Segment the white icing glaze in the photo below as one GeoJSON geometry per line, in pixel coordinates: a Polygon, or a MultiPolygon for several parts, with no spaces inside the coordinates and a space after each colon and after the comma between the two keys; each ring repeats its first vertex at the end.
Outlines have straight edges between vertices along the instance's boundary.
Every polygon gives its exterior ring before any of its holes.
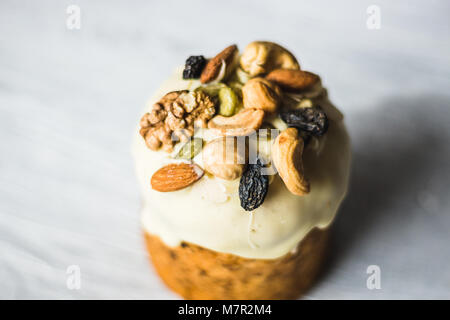
{"type": "MultiPolygon", "coordinates": [[[[138,178],[141,185],[143,198],[142,217],[143,226],[146,231],[160,237],[167,245],[176,246],[182,241],[193,243],[215,251],[229,253],[248,258],[274,259],[293,251],[308,232],[314,228],[325,228],[332,222],[347,189],[350,163],[350,143],[340,112],[329,102],[325,93],[323,107],[329,116],[330,124],[327,134],[307,147],[303,156],[305,173],[311,183],[311,191],[308,195],[300,197],[290,193],[278,175],[272,176],[268,194],[264,203],[251,214],[240,208],[238,193],[239,180],[227,181],[206,175],[201,180],[182,190],[163,193],[151,189],[150,179],[154,172],[166,164],[175,162],[164,150],[156,152],[147,148],[137,129],[133,140],[133,150],[138,178]]],[[[169,91],[187,89],[191,90],[200,85],[198,81],[181,80],[181,71],[177,70],[173,77],[166,81],[150,101],[147,109],[169,91]]],[[[201,153],[193,159],[202,167],[201,153]]],[[[276,127],[283,125],[274,123],[276,127]]]]}

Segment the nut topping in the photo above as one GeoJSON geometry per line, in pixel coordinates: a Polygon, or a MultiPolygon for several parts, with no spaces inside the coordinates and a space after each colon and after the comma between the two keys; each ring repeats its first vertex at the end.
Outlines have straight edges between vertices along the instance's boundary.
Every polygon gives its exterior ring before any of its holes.
{"type": "Polygon", "coordinates": [[[202,72],[199,80],[203,83],[207,83],[217,79],[222,68],[222,64],[225,64],[225,68],[233,64],[233,62],[238,53],[238,49],[236,45],[231,45],[222,51],[213,58],[209,60],[202,72]]]}
{"type": "Polygon", "coordinates": [[[288,51],[284,48],[272,42],[257,41],[249,44],[245,49],[240,59],[240,64],[243,70],[253,76],[255,76],[266,73],[279,68],[296,70],[300,69],[299,65],[295,57],[288,51]]]}
{"type": "Polygon", "coordinates": [[[198,165],[194,164],[182,163],[176,164],[170,164],[163,167],[156,171],[153,175],[151,179],[151,187],[155,190],[161,192],[169,192],[179,190],[184,188],[192,184],[203,176],[204,172],[198,165]]]}
{"type": "Polygon", "coordinates": [[[246,155],[245,140],[238,141],[237,137],[220,137],[222,138],[215,139],[207,143],[203,150],[202,157],[205,170],[217,177],[227,180],[233,180],[239,178],[242,174],[246,161],[246,155]]]}
{"type": "Polygon", "coordinates": [[[294,92],[299,92],[307,90],[312,88],[316,84],[320,81],[319,76],[313,73],[307,71],[297,70],[277,69],[270,72],[266,77],[266,79],[278,85],[283,89],[287,91],[294,92]]]}
{"type": "Polygon", "coordinates": [[[171,153],[179,140],[183,142],[177,152],[171,155],[172,159],[184,160],[183,163],[170,164],[158,170],[151,178],[152,189],[162,192],[175,191],[190,185],[202,177],[204,170],[192,162],[202,157],[205,172],[226,180],[234,180],[240,177],[239,192],[240,203],[244,210],[251,211],[259,207],[264,201],[271,178],[276,172],[266,172],[265,164],[271,158],[281,178],[290,192],[300,196],[310,193],[310,185],[304,174],[303,163],[303,151],[308,142],[312,143],[327,132],[329,121],[343,118],[326,99],[326,91],[321,85],[320,77],[313,73],[301,70],[298,61],[289,51],[274,42],[256,41],[248,45],[240,57],[236,44],[229,46],[208,61],[202,56],[190,56],[186,61],[182,79],[200,79],[200,81],[183,81],[184,88],[190,88],[194,91],[185,90],[169,92],[142,117],[140,123],[140,132],[148,148],[155,150],[161,149],[171,153]],[[263,121],[270,123],[269,128],[284,130],[276,137],[266,132],[255,132],[263,126],[263,121]],[[198,128],[208,128],[209,130],[195,130],[198,128]]]}
{"type": "Polygon", "coordinates": [[[302,157],[304,144],[303,139],[299,136],[296,128],[288,128],[278,135],[272,147],[272,159],[276,168],[281,178],[290,192],[296,195],[302,196],[310,192],[310,187],[308,182],[304,175],[302,157]]]}
{"type": "Polygon", "coordinates": [[[203,128],[207,128],[207,121],[211,119],[215,113],[215,108],[214,104],[208,96],[202,92],[190,92],[184,90],[167,93],[158,103],[154,104],[151,111],[143,116],[140,122],[140,133],[145,140],[147,146],[153,150],[158,150],[162,145],[163,151],[171,152],[175,143],[179,140],[185,141],[194,134],[194,128],[198,127],[203,128]]]}
{"type": "Polygon", "coordinates": [[[208,123],[208,128],[213,130],[215,134],[222,136],[243,136],[248,135],[260,128],[263,121],[264,115],[264,111],[259,109],[249,109],[245,108],[233,116],[229,117],[218,115],[211,119],[208,123]]]}
{"type": "Polygon", "coordinates": [[[281,97],[281,91],[278,86],[274,84],[263,78],[253,78],[246,83],[242,89],[243,99],[243,103],[245,108],[250,108],[261,109],[269,113],[275,112],[278,108],[281,97]]]}

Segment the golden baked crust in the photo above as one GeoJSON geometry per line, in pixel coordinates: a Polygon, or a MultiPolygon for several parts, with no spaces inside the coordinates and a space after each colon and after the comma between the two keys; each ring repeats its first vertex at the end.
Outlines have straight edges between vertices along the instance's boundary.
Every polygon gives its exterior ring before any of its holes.
{"type": "Polygon", "coordinates": [[[184,242],[176,247],[170,247],[163,243],[158,237],[145,232],[146,245],[153,263],[159,275],[170,288],[186,299],[231,299],[235,300],[254,299],[295,299],[304,293],[312,284],[318,275],[325,256],[330,229],[320,230],[315,228],[301,241],[295,253],[291,253],[279,258],[270,260],[254,259],[249,259],[230,254],[216,252],[196,245],[184,242]]]}

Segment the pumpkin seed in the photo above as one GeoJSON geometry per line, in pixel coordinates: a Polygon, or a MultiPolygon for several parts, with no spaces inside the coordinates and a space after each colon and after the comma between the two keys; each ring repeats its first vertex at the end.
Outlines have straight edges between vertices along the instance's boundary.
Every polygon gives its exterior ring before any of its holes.
{"type": "Polygon", "coordinates": [[[194,158],[202,149],[203,145],[203,140],[200,138],[192,138],[184,145],[183,146],[176,155],[174,159],[181,159],[190,160],[194,158]]]}

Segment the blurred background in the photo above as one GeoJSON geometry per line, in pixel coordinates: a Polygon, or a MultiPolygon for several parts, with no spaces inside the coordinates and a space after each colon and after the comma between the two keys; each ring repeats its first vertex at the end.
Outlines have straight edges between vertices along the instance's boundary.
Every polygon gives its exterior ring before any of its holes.
{"type": "Polygon", "coordinates": [[[330,259],[319,282],[304,299],[450,299],[450,91],[450,5],[448,1],[223,1],[91,1],[85,0],[23,1],[1,0],[0,8],[0,299],[172,299],[177,297],[166,289],[149,265],[140,228],[139,214],[140,198],[130,151],[131,139],[147,98],[170,73],[190,55],[212,56],[234,42],[242,49],[252,40],[271,40],[286,46],[297,56],[303,68],[320,74],[333,102],[344,112],[352,140],[354,156],[349,194],[335,223],[330,259]],[[379,266],[381,273],[381,289],[369,290],[366,284],[370,265],[379,266]],[[67,27],[68,9],[73,4],[80,9],[80,29],[67,27]],[[73,288],[67,281],[74,271],[81,271],[81,288],[73,288]]]}

